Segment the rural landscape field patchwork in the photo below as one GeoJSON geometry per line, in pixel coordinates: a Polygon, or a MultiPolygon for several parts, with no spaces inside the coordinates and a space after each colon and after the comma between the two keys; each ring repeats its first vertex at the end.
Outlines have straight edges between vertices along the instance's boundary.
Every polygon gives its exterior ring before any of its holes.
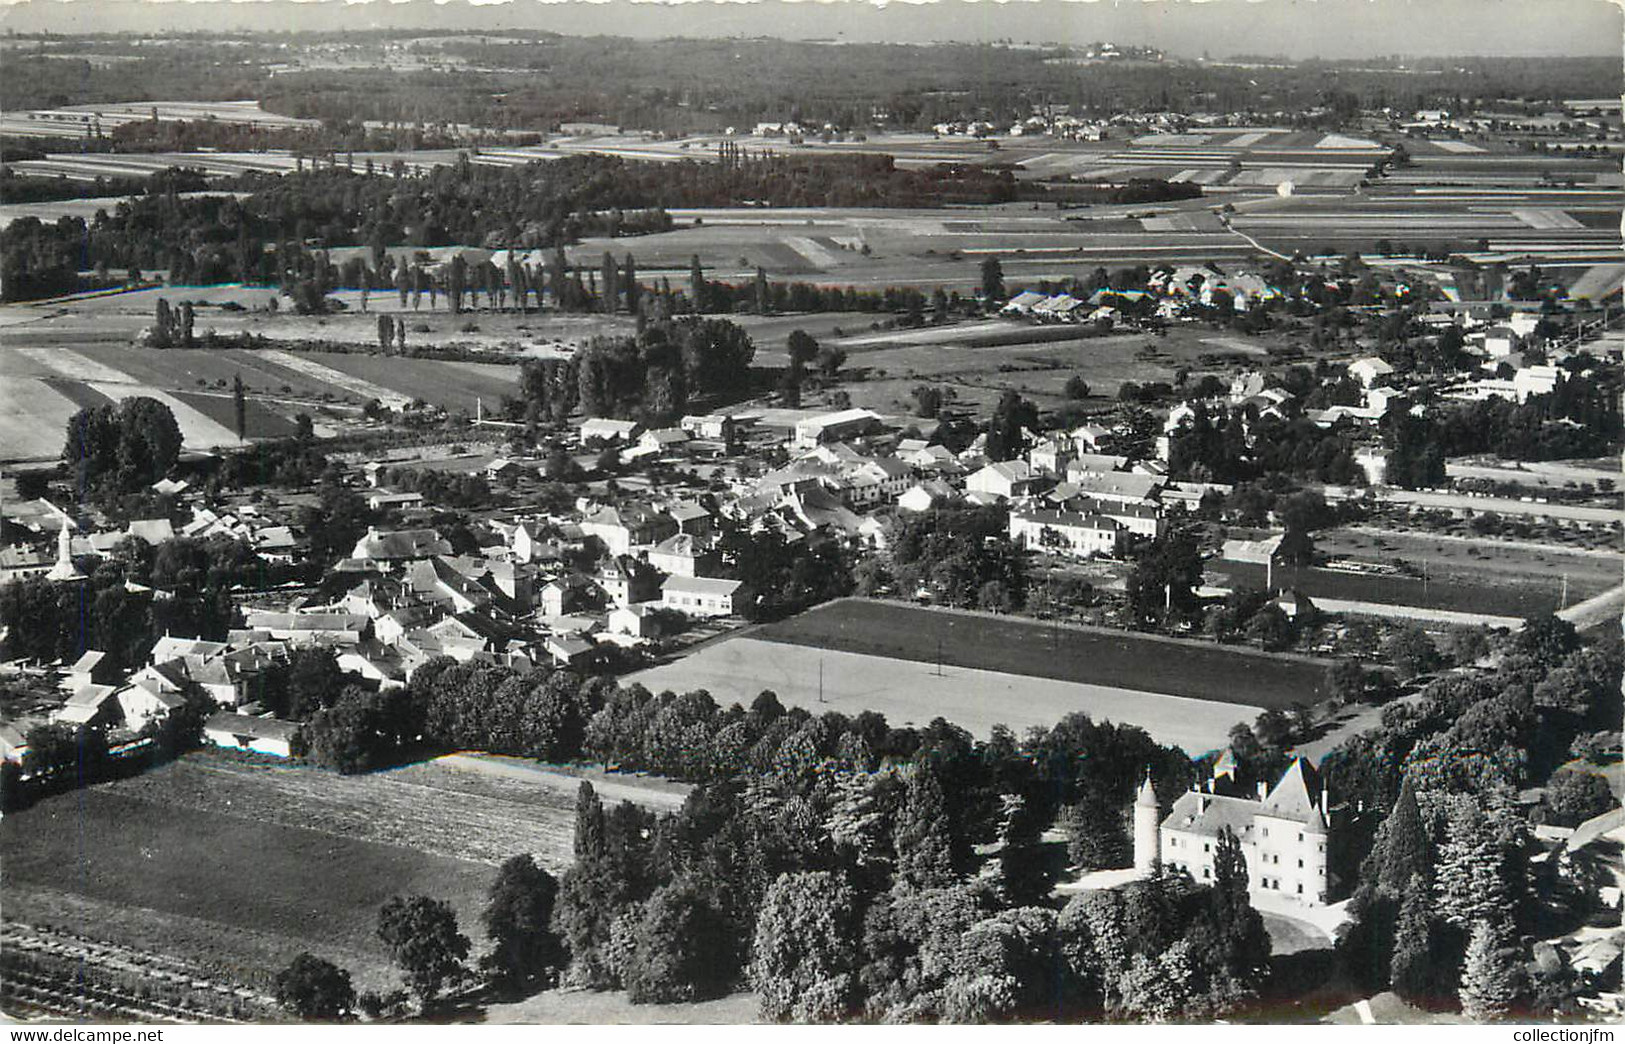
{"type": "Polygon", "coordinates": [[[0,1014],[20,1023],[400,1026],[584,1024],[1530,1026],[1617,1024],[1622,954],[1625,388],[1619,7],[1582,0],[1521,5],[1367,0],[1126,4],[629,3],[148,4],[0,4],[0,1014]]]}

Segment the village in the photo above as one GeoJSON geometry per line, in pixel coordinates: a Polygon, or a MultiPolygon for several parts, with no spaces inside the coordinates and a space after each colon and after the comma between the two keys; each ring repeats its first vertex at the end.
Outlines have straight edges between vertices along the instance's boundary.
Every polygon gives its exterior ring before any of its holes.
{"type": "MultiPolygon", "coordinates": [[[[1142,43],[906,45],[383,32],[374,37],[196,38],[210,84],[236,66],[258,100],[109,101],[80,86],[1,114],[0,243],[0,844],[0,1010],[22,1018],[200,1022],[1199,1023],[1364,1025],[1616,1021],[1621,1008],[1625,756],[1619,725],[1625,268],[1616,258],[1618,102],[1578,97],[1591,61],[1198,59],[1142,43]],[[646,59],[683,88],[622,70],[621,98],[556,96],[572,70],[646,59]],[[443,119],[403,118],[396,75],[443,101],[443,119]],[[828,93],[818,84],[848,66],[900,86],[828,93]],[[959,71],[992,55],[1031,82],[1017,87],[959,71]],[[745,87],[710,90],[710,61],[735,61],[745,87]]],[[[4,47],[57,84],[76,53],[49,33],[4,47]]],[[[171,86],[167,37],[139,38],[146,99],[171,86]]]]}

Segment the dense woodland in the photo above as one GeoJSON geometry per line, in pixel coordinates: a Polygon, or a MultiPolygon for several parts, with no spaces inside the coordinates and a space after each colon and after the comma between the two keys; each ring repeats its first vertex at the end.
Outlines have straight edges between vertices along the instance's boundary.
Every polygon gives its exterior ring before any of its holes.
{"type": "MultiPolygon", "coordinates": [[[[754,127],[757,122],[791,120],[858,131],[878,126],[918,130],[954,118],[1025,116],[1036,106],[1066,106],[1085,114],[1167,110],[1271,113],[1307,125],[1336,121],[1360,109],[1437,107],[1464,114],[1502,99],[1556,100],[1617,92],[1621,69],[1606,59],[1421,59],[1400,70],[1373,61],[1227,64],[1177,61],[1077,63],[1068,48],[1035,49],[963,44],[931,46],[688,39],[656,41],[505,31],[499,40],[463,35],[394,34],[409,55],[432,66],[402,73],[377,68],[382,53],[374,49],[353,68],[270,70],[288,55],[267,38],[189,39],[185,47],[141,48],[139,61],[91,62],[86,53],[130,54],[127,39],[48,41],[12,57],[3,100],[6,110],[131,101],[261,99],[272,111],[328,123],[331,148],[356,147],[353,120],[398,125],[402,133],[435,134],[462,125],[501,131],[544,132],[575,121],[671,133],[754,127]]],[[[340,38],[316,34],[294,37],[289,44],[385,45],[393,35],[360,33],[340,38]]]]}

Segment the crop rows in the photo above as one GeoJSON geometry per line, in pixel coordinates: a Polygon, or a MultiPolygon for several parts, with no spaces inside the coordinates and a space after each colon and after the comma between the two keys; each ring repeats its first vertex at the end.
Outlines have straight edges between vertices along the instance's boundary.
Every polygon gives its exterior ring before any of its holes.
{"type": "Polygon", "coordinates": [[[0,937],[0,993],[7,1011],[15,1014],[34,1013],[119,1021],[238,1021],[255,1018],[266,1010],[270,1001],[257,993],[201,979],[177,961],[91,940],[77,935],[10,922],[0,937]]]}

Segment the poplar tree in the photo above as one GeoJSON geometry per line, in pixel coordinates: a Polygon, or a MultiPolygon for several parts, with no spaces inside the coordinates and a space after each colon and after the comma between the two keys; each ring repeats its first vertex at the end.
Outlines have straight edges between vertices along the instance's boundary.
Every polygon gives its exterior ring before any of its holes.
{"type": "Polygon", "coordinates": [[[246,411],[245,390],[240,374],[235,374],[233,380],[233,403],[235,427],[236,433],[240,443],[244,441],[246,436],[246,411]]]}

